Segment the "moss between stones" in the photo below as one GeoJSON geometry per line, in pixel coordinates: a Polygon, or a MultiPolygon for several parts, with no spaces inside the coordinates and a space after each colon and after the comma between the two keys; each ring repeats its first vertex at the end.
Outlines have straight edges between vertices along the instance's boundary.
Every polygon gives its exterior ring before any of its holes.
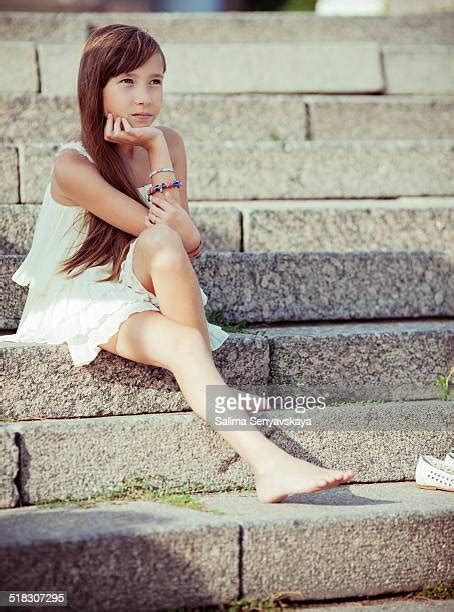
{"type": "Polygon", "coordinates": [[[221,486],[211,483],[187,483],[180,485],[170,485],[164,475],[154,474],[144,478],[135,476],[123,478],[120,484],[112,488],[103,489],[96,493],[82,497],[68,495],[63,498],[56,498],[47,502],[35,504],[41,508],[56,508],[71,504],[76,504],[83,508],[88,508],[100,503],[106,502],[121,503],[140,500],[154,501],[216,514],[226,514],[216,509],[207,509],[200,501],[193,498],[193,494],[216,494],[226,492],[255,492],[255,485],[239,486],[234,484],[221,486]]]}

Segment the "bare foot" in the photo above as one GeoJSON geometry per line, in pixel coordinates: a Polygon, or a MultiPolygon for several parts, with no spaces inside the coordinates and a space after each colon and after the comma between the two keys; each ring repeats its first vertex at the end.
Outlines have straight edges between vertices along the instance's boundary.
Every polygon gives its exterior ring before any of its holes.
{"type": "Polygon", "coordinates": [[[258,468],[254,473],[258,500],[264,503],[276,503],[281,501],[289,495],[301,493],[313,492],[333,487],[353,479],[354,470],[340,470],[328,469],[314,465],[302,459],[296,458],[286,454],[278,460],[272,468],[266,469],[258,468]]]}

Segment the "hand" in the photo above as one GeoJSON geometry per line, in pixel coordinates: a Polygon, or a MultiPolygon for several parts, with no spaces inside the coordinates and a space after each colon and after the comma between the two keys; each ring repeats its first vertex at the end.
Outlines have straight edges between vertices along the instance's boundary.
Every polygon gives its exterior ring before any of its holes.
{"type": "Polygon", "coordinates": [[[104,139],[110,142],[121,144],[125,144],[147,148],[157,140],[164,137],[162,130],[153,126],[136,127],[132,127],[125,117],[117,117],[114,121],[114,116],[108,112],[104,130],[104,139]]]}
{"type": "Polygon", "coordinates": [[[149,227],[163,223],[175,230],[180,236],[187,252],[194,250],[200,239],[200,234],[186,210],[175,200],[171,194],[169,189],[166,189],[162,192],[158,192],[153,195],[151,199],[151,205],[148,214],[145,218],[145,226],[149,227]]]}

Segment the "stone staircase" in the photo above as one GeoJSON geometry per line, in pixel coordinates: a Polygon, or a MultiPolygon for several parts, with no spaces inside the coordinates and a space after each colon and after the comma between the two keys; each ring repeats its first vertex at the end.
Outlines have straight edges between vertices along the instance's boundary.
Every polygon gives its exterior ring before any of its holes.
{"type": "Polygon", "coordinates": [[[290,497],[281,504],[264,505],[256,500],[251,471],[226,442],[191,411],[169,371],[128,361],[102,351],[90,366],[75,369],[65,346],[2,346],[3,396],[0,433],[0,590],[66,590],[70,610],[145,610],[219,605],[240,597],[263,597],[274,592],[293,592],[296,602],[331,602],[408,593],[452,580],[453,500],[448,492],[417,489],[413,480],[417,459],[423,453],[443,457],[453,445],[453,403],[441,398],[437,378],[448,374],[453,364],[454,304],[454,14],[359,18],[322,17],[297,13],[153,14],[104,14],[0,13],[0,63],[4,78],[0,102],[0,161],[4,176],[0,189],[0,336],[17,329],[27,292],[10,279],[30,248],[37,216],[57,147],[77,130],[78,116],[74,87],[81,47],[91,27],[120,22],[145,26],[161,43],[168,62],[163,108],[158,123],[179,129],[185,138],[188,163],[188,192],[191,213],[202,235],[206,251],[193,263],[201,286],[208,296],[207,318],[235,331],[213,357],[225,381],[238,388],[304,383],[306,391],[330,398],[323,422],[310,431],[274,430],[271,438],[286,451],[322,466],[355,469],[355,481],[335,489],[290,497]]]}

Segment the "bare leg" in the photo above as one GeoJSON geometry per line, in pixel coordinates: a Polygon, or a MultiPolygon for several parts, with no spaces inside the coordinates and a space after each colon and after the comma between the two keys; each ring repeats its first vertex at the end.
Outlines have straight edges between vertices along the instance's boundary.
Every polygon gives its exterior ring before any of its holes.
{"type": "MultiPolygon", "coordinates": [[[[145,363],[155,364],[168,369],[173,373],[188,404],[196,414],[206,421],[206,385],[223,385],[226,395],[231,395],[232,388],[227,385],[214,364],[211,349],[207,340],[207,334],[203,334],[196,323],[205,320],[198,282],[191,264],[178,254],[174,256],[171,250],[163,248],[160,255],[153,255],[151,266],[153,283],[160,301],[161,312],[144,312],[135,314],[122,324],[119,332],[101,347],[126,358],[145,363]]],[[[257,429],[252,431],[217,431],[251,467],[255,478],[258,500],[267,503],[281,501],[290,494],[315,491],[332,487],[352,479],[354,474],[352,470],[344,471],[321,468],[301,459],[294,458],[277,446],[257,429]]]]}
{"type": "Polygon", "coordinates": [[[166,316],[178,322],[198,329],[207,343],[207,347],[211,347],[204,308],[197,277],[189,259],[184,259],[173,267],[171,281],[167,270],[161,269],[158,264],[153,271],[153,280],[158,298],[161,312],[166,316]],[[178,287],[177,293],[174,288],[178,287]]]}
{"type": "MultiPolygon", "coordinates": [[[[250,466],[254,474],[258,499],[263,502],[279,502],[290,494],[316,491],[334,486],[352,479],[354,474],[352,469],[345,471],[328,469],[316,466],[304,460],[293,457],[277,446],[257,429],[256,430],[218,431],[219,435],[227,441],[250,466]]],[[[190,407],[206,422],[206,385],[224,385],[226,394],[231,395],[231,387],[227,386],[213,362],[211,353],[201,343],[198,347],[193,345],[186,355],[179,353],[179,362],[171,369],[190,407]]]]}
{"type": "Polygon", "coordinates": [[[159,299],[160,311],[169,318],[184,325],[198,329],[207,343],[207,347],[211,349],[204,307],[201,297],[200,288],[197,277],[178,234],[166,226],[161,225],[153,228],[138,239],[133,258],[133,268],[136,275],[145,287],[150,289],[159,299]]]}

